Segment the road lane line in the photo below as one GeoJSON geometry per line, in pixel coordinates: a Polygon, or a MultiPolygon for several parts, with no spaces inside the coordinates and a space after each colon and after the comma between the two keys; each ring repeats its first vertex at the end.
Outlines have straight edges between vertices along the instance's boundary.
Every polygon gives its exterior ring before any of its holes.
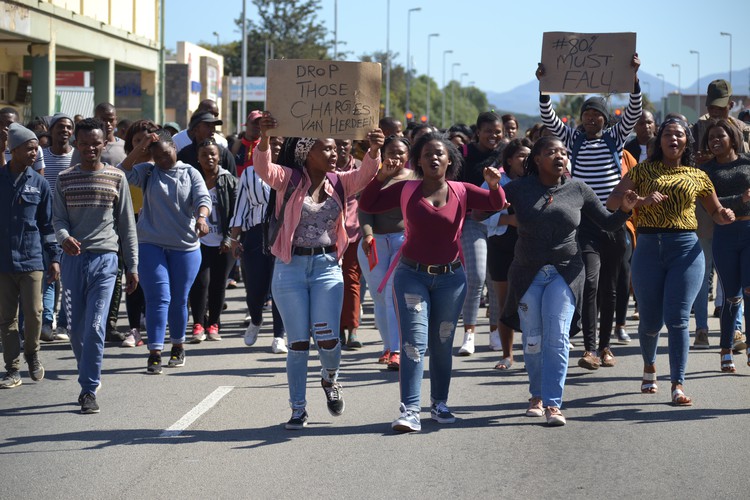
{"type": "Polygon", "coordinates": [[[220,386],[210,394],[202,401],[171,426],[162,432],[160,436],[161,438],[178,436],[193,423],[205,413],[219,402],[223,397],[234,389],[234,386],[220,386]]]}

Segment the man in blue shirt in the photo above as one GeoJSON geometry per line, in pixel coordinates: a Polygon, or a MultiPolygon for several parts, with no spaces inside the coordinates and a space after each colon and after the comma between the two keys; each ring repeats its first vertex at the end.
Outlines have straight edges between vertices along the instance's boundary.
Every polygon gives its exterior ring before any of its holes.
{"type": "Polygon", "coordinates": [[[34,133],[17,123],[9,125],[7,136],[7,146],[11,153],[11,161],[0,169],[0,210],[4,215],[0,220],[0,330],[6,374],[0,382],[0,388],[13,388],[22,385],[19,369],[21,347],[18,329],[17,314],[19,298],[24,316],[24,353],[31,379],[35,381],[43,380],[45,372],[38,355],[42,318],[42,282],[44,275],[43,250],[47,252],[50,263],[47,273],[47,281],[52,282],[59,279],[61,250],[55,239],[52,223],[52,206],[49,185],[45,179],[31,168],[37,158],[38,142],[34,133]]]}

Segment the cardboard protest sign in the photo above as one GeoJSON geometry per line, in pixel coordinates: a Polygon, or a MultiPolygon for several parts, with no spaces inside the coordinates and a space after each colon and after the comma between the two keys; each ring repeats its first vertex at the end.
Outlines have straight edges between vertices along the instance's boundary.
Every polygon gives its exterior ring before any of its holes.
{"type": "Polygon", "coordinates": [[[543,34],[542,56],[541,61],[544,66],[545,74],[540,81],[540,92],[547,93],[582,94],[603,93],[630,93],[633,88],[633,69],[630,65],[633,55],[636,51],[636,33],[611,33],[589,34],[558,32],[547,32],[543,34]]]}
{"type": "Polygon", "coordinates": [[[311,60],[270,60],[267,64],[267,108],[278,121],[279,127],[273,132],[281,136],[350,139],[364,139],[369,131],[378,127],[381,83],[381,65],[377,63],[365,63],[311,60]]]}

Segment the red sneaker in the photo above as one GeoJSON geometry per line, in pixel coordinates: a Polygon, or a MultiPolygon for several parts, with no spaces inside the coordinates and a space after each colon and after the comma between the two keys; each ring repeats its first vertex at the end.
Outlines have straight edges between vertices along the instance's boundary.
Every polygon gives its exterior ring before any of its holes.
{"type": "Polygon", "coordinates": [[[193,335],[190,343],[195,344],[199,343],[206,339],[205,331],[202,325],[196,323],[193,328],[193,335]]]}
{"type": "Polygon", "coordinates": [[[217,324],[213,324],[208,327],[207,332],[207,336],[209,341],[220,341],[222,340],[220,335],[219,334],[219,328],[217,324]]]}
{"type": "Polygon", "coordinates": [[[389,357],[388,364],[388,369],[397,371],[400,367],[400,353],[398,352],[391,352],[389,357]]]}
{"type": "Polygon", "coordinates": [[[390,350],[386,350],[378,359],[377,363],[380,364],[388,364],[390,354],[390,350]]]}

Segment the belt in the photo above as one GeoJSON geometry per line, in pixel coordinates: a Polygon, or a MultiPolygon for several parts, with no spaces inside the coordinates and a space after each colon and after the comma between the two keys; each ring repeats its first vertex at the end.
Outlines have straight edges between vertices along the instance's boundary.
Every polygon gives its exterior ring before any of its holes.
{"type": "Polygon", "coordinates": [[[735,218],[736,221],[745,221],[750,220],[750,216],[740,216],[735,218]]]}
{"type": "Polygon", "coordinates": [[[306,256],[327,254],[332,253],[337,251],[336,245],[330,245],[332,246],[320,247],[315,247],[311,248],[307,247],[293,247],[292,253],[295,255],[306,256]]]}
{"type": "Polygon", "coordinates": [[[461,261],[457,260],[448,264],[438,265],[428,265],[420,263],[402,256],[399,260],[407,266],[421,272],[425,272],[431,275],[439,275],[446,274],[455,270],[461,266],[461,261]]]}

